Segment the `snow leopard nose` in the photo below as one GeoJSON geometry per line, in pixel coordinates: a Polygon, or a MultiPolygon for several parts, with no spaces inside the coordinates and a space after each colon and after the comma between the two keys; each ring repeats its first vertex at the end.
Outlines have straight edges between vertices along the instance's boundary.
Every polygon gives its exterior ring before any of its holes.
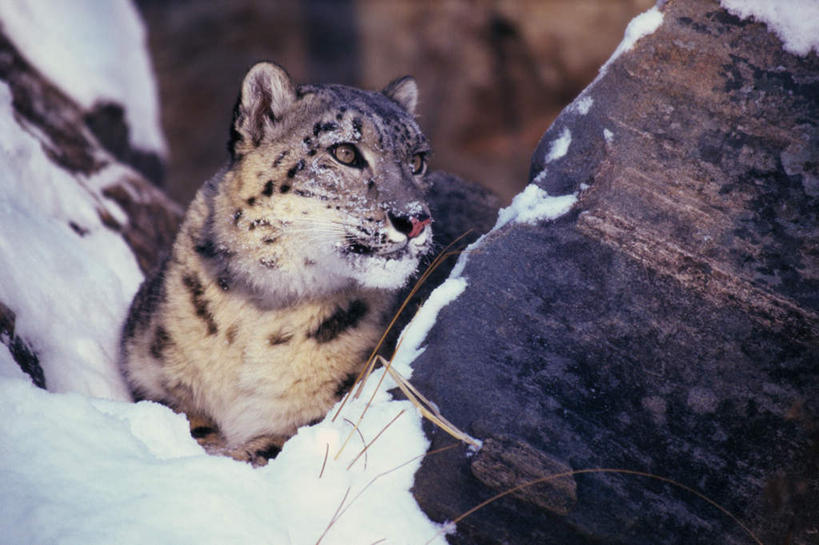
{"type": "Polygon", "coordinates": [[[431,219],[429,215],[425,213],[421,213],[414,215],[398,215],[388,212],[389,221],[396,230],[405,235],[410,239],[415,237],[422,233],[425,227],[431,223],[431,219]]]}

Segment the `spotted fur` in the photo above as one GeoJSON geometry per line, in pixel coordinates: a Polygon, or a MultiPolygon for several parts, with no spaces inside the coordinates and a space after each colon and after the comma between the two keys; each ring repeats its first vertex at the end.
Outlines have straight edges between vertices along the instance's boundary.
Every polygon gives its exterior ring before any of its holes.
{"type": "Polygon", "coordinates": [[[431,244],[423,165],[428,145],[413,116],[418,94],[412,78],[397,79],[379,94],[338,85],[295,86],[282,68],[263,62],[253,67],[245,78],[235,109],[229,144],[231,163],[201,188],[187,212],[167,263],[143,284],[134,301],[122,336],[122,369],[136,397],[157,400],[188,414],[198,440],[210,450],[260,464],[300,427],[323,416],[361,366],[380,333],[395,290],[406,283],[431,244]]]}

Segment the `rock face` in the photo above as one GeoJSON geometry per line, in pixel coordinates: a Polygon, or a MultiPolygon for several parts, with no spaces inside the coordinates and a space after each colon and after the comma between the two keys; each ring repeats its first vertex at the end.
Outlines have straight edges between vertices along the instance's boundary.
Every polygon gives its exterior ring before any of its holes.
{"type": "MultiPolygon", "coordinates": [[[[572,212],[549,224],[506,226],[488,236],[466,265],[467,291],[442,311],[414,368],[413,382],[456,425],[484,441],[488,450],[469,458],[463,448],[427,456],[416,478],[414,493],[422,508],[436,521],[450,520],[489,497],[530,479],[566,469],[617,468],[652,473],[695,489],[737,516],[764,543],[814,544],[819,528],[819,261],[819,129],[819,58],[788,55],[765,25],[737,19],[709,0],[664,3],[662,25],[607,67],[606,73],[556,119],[535,152],[529,176],[552,196],[578,192],[579,201],[572,212]],[[572,139],[566,156],[546,164],[553,142],[568,131],[572,139]]],[[[752,543],[752,539],[726,514],[686,489],[634,474],[590,473],[540,485],[540,494],[516,492],[461,520],[450,542],[459,544],[752,543]]],[[[454,441],[442,432],[430,429],[433,450],[454,441]]]]}

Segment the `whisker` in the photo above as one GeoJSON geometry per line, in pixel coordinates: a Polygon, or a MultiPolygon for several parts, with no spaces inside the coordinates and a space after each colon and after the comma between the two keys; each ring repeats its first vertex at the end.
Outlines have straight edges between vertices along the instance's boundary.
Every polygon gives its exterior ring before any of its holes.
{"type": "Polygon", "coordinates": [[[330,234],[337,235],[346,236],[345,231],[338,229],[321,229],[299,228],[294,229],[282,230],[276,232],[282,235],[295,234],[309,234],[313,233],[318,234],[330,234]]]}
{"type": "Polygon", "coordinates": [[[347,225],[349,222],[339,220],[323,218],[303,217],[295,217],[287,221],[290,223],[297,223],[326,224],[347,225]]]}

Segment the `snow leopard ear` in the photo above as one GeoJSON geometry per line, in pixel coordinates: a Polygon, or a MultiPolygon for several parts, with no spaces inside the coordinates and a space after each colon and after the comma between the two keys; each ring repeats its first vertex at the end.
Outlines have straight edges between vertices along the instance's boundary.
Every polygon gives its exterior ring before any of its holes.
{"type": "Polygon", "coordinates": [[[256,147],[261,143],[267,129],[279,120],[296,99],[295,87],[290,77],[284,69],[274,63],[262,62],[252,66],[243,81],[241,91],[233,112],[233,121],[228,148],[233,160],[256,147]]]}
{"type": "Polygon", "coordinates": [[[418,100],[418,90],[416,80],[411,76],[404,76],[394,80],[383,89],[382,93],[400,105],[410,114],[414,115],[418,100]]]}

